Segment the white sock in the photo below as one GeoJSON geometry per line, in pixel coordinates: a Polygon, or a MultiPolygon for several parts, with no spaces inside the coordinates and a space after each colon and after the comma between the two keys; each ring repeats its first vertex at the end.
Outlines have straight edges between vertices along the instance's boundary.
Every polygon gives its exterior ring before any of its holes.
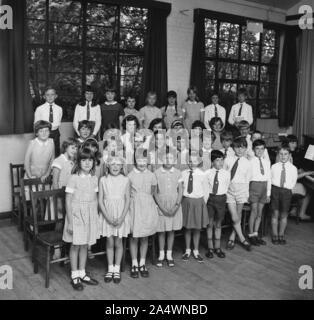
{"type": "Polygon", "coordinates": [[[114,272],[114,265],[108,265],[108,272],[114,272]]]}
{"type": "Polygon", "coordinates": [[[172,250],[167,250],[166,255],[167,256],[167,260],[172,260],[172,250]]]}
{"type": "Polygon", "coordinates": [[[194,256],[198,256],[199,255],[199,251],[197,250],[193,250],[193,252],[194,256]]]}
{"type": "Polygon", "coordinates": [[[119,273],[120,271],[120,265],[115,265],[114,267],[114,271],[115,273],[119,273]]]}
{"type": "Polygon", "coordinates": [[[161,252],[160,250],[159,256],[159,260],[164,260],[165,256],[165,253],[163,249],[161,252]]]}
{"type": "Polygon", "coordinates": [[[89,278],[86,274],[85,269],[81,270],[78,271],[79,275],[78,275],[81,279],[85,277],[86,280],[90,279],[89,278]]]}
{"type": "Polygon", "coordinates": [[[141,258],[140,261],[140,266],[144,266],[145,264],[145,260],[147,259],[141,258]]]}
{"type": "Polygon", "coordinates": [[[256,236],[255,235],[254,231],[253,233],[249,234],[248,235],[249,238],[256,236]]]}
{"type": "Polygon", "coordinates": [[[75,271],[71,271],[71,278],[74,279],[78,277],[79,277],[79,273],[76,269],[75,271]]]}
{"type": "Polygon", "coordinates": [[[186,249],[186,252],[185,253],[189,255],[191,254],[191,249],[186,249]]]}
{"type": "Polygon", "coordinates": [[[134,266],[138,267],[138,260],[137,259],[133,259],[132,262],[132,266],[134,266]]]}
{"type": "Polygon", "coordinates": [[[258,231],[254,232],[254,236],[258,237],[258,232],[256,232],[258,231]]]}

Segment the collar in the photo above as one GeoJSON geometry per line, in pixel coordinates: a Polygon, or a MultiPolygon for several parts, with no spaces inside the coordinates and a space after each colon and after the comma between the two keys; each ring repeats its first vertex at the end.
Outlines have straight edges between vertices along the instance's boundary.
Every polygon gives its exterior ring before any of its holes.
{"type": "Polygon", "coordinates": [[[135,166],[133,169],[136,173],[144,173],[148,171],[147,167],[144,171],[142,171],[138,170],[135,166]]]}
{"type": "Polygon", "coordinates": [[[87,175],[80,173],[79,176],[80,177],[84,178],[89,177],[91,177],[91,174],[87,174],[87,175]]]}
{"type": "Polygon", "coordinates": [[[49,139],[49,138],[44,142],[39,140],[38,138],[35,139],[39,145],[43,146],[47,146],[49,139]]]}
{"type": "Polygon", "coordinates": [[[112,102],[105,101],[105,104],[108,105],[113,105],[117,103],[116,101],[112,101],[112,102]]]}
{"type": "MultiPolygon", "coordinates": [[[[50,106],[50,103],[46,102],[45,104],[48,106],[50,106]]],[[[53,108],[55,105],[54,101],[51,105],[52,105],[53,108]]]]}
{"type": "Polygon", "coordinates": [[[167,109],[170,108],[175,109],[175,105],[167,105],[167,109]]]}
{"type": "Polygon", "coordinates": [[[161,168],[161,171],[164,173],[169,172],[173,173],[174,171],[174,167],[173,167],[169,170],[164,169],[163,165],[161,168]]]}
{"type": "Polygon", "coordinates": [[[197,101],[192,101],[188,100],[187,102],[190,104],[197,104],[197,101]]]}

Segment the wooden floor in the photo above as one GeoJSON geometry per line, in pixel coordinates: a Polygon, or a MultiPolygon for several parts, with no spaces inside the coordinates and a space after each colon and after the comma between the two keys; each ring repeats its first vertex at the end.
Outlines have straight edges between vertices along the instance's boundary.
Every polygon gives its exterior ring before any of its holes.
{"type": "MultiPolygon", "coordinates": [[[[85,287],[84,292],[75,292],[69,284],[69,264],[62,268],[58,265],[52,266],[51,282],[49,290],[44,288],[43,270],[41,268],[38,274],[34,274],[29,254],[23,250],[22,235],[8,220],[1,220],[0,225],[0,265],[10,265],[13,269],[13,290],[0,290],[0,299],[142,299],[150,299],[154,300],[163,299],[243,299],[314,299],[314,290],[301,291],[298,286],[299,277],[298,268],[302,265],[311,265],[314,269],[314,223],[305,223],[297,225],[291,220],[288,225],[287,238],[288,244],[284,246],[275,246],[270,243],[269,237],[264,238],[268,241],[267,246],[255,248],[253,252],[247,252],[238,246],[231,252],[227,252],[226,260],[215,258],[200,265],[193,259],[187,262],[181,261],[181,251],[177,248],[173,254],[176,261],[176,267],[171,269],[167,267],[159,269],[149,264],[150,278],[146,279],[130,279],[128,268],[122,275],[122,281],[118,286],[112,283],[106,284],[102,281],[105,270],[104,258],[98,258],[89,262],[88,269],[96,279],[100,280],[100,285],[96,287],[85,287]]],[[[201,247],[201,252],[203,255],[205,249],[201,247]]],[[[223,240],[223,245],[225,245],[226,234],[223,240]]]]}

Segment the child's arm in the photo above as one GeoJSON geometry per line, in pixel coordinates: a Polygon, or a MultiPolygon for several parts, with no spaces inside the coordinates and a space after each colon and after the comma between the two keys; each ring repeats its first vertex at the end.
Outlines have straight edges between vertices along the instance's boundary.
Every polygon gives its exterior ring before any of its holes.
{"type": "Polygon", "coordinates": [[[122,127],[123,115],[120,115],[119,118],[119,123],[120,129],[122,132],[122,127]]]}
{"type": "Polygon", "coordinates": [[[170,216],[174,216],[179,208],[181,204],[183,193],[183,182],[179,182],[178,187],[178,193],[176,203],[174,207],[171,211],[170,216]]]}
{"type": "Polygon", "coordinates": [[[32,176],[31,171],[31,165],[30,161],[33,147],[33,145],[32,141],[30,142],[25,155],[24,164],[25,169],[27,177],[30,178],[37,178],[34,176],[32,176]]]}
{"type": "Polygon", "coordinates": [[[104,205],[103,201],[104,197],[104,193],[102,185],[102,181],[101,178],[99,184],[98,201],[100,209],[101,212],[106,220],[109,224],[113,225],[112,217],[110,217],[104,205]]]}
{"type": "Polygon", "coordinates": [[[207,129],[210,129],[209,122],[209,109],[205,110],[207,109],[205,107],[204,118],[204,124],[207,129]]]}
{"type": "Polygon", "coordinates": [[[232,106],[229,116],[228,121],[230,125],[234,125],[234,106],[232,106]]]}
{"type": "Polygon", "coordinates": [[[73,224],[72,207],[72,193],[66,193],[66,218],[68,223],[67,227],[67,231],[69,234],[73,234],[73,224]]]}
{"type": "Polygon", "coordinates": [[[73,121],[73,127],[75,131],[78,135],[79,137],[78,124],[78,110],[79,106],[77,105],[75,109],[73,121]]]}
{"type": "Polygon", "coordinates": [[[248,121],[251,126],[253,122],[253,117],[252,108],[249,104],[248,109],[248,120],[246,121],[248,121]]]}
{"type": "Polygon", "coordinates": [[[54,160],[55,152],[55,147],[53,141],[52,143],[52,151],[48,166],[46,173],[41,177],[41,181],[44,182],[49,176],[51,174],[52,164],[54,160]]]}
{"type": "Polygon", "coordinates": [[[271,202],[270,201],[271,193],[271,165],[269,160],[268,164],[269,166],[267,171],[268,171],[267,187],[267,203],[271,202]]]}
{"type": "Polygon", "coordinates": [[[165,208],[163,206],[158,193],[157,191],[157,187],[156,186],[152,186],[152,193],[156,203],[158,206],[160,210],[163,214],[163,215],[168,216],[169,216],[169,214],[165,208]]]}
{"type": "Polygon", "coordinates": [[[125,199],[125,203],[122,215],[119,218],[116,223],[117,228],[118,227],[124,222],[125,218],[130,206],[130,183],[129,181],[126,187],[125,199]]]}
{"type": "Polygon", "coordinates": [[[95,126],[93,134],[94,136],[98,136],[97,135],[100,129],[101,125],[101,113],[99,105],[98,105],[94,108],[98,108],[96,110],[96,115],[95,126]]]}
{"type": "Polygon", "coordinates": [[[204,124],[204,114],[205,112],[204,105],[205,104],[201,103],[200,114],[200,119],[204,124]]]}
{"type": "Polygon", "coordinates": [[[53,176],[52,187],[54,189],[58,189],[59,187],[59,179],[61,170],[58,168],[54,166],[52,170],[52,178],[53,176]]]}

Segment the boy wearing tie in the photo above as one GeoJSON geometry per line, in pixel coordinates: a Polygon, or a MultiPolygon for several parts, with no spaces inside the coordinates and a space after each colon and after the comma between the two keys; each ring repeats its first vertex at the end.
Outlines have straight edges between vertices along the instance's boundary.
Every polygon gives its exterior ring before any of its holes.
{"type": "Polygon", "coordinates": [[[207,171],[206,171],[208,179],[209,189],[209,197],[207,202],[207,206],[209,218],[209,224],[207,228],[208,252],[204,255],[210,259],[214,257],[214,253],[220,258],[225,258],[225,253],[221,249],[220,238],[221,240],[221,224],[223,220],[225,215],[226,205],[226,195],[230,182],[230,172],[223,169],[224,157],[223,153],[218,150],[213,150],[211,153],[211,160],[213,167],[207,171]],[[213,228],[215,228],[214,234],[215,238],[215,245],[213,242],[213,228]]]}
{"type": "Polygon", "coordinates": [[[251,204],[251,212],[249,222],[249,233],[248,237],[251,244],[257,246],[262,245],[266,245],[266,243],[263,239],[259,238],[258,233],[261,221],[263,210],[265,204],[270,202],[271,189],[271,185],[270,162],[264,158],[264,153],[266,149],[265,141],[261,140],[255,140],[253,143],[253,147],[254,155],[250,161],[250,178],[249,201],[251,204]]]}
{"type": "Polygon", "coordinates": [[[296,167],[289,161],[290,155],[290,151],[288,146],[281,146],[279,150],[279,162],[275,163],[271,168],[271,181],[272,185],[271,192],[271,207],[273,212],[271,221],[273,237],[272,238],[272,243],[276,245],[279,244],[283,245],[287,243],[284,237],[287,224],[287,219],[290,207],[292,195],[292,190],[296,184],[298,176],[298,172],[296,167]]]}
{"type": "Polygon", "coordinates": [[[229,116],[228,120],[229,124],[233,126],[238,127],[241,121],[243,120],[247,121],[251,126],[253,122],[253,116],[252,109],[251,105],[250,105],[245,102],[246,100],[246,91],[244,88],[240,88],[238,94],[238,103],[232,106],[229,116]]]}
{"type": "Polygon", "coordinates": [[[60,128],[63,112],[61,107],[55,104],[55,101],[58,97],[54,88],[48,87],[45,91],[44,97],[47,102],[42,105],[38,106],[35,111],[34,120],[34,125],[38,120],[43,120],[51,123],[51,129],[49,137],[53,139],[55,147],[55,157],[58,157],[60,154],[60,135],[59,126],[60,128]]]}
{"type": "Polygon", "coordinates": [[[214,118],[219,118],[221,119],[223,123],[223,127],[225,127],[226,119],[226,112],[225,108],[219,105],[218,102],[219,98],[217,93],[213,93],[212,98],[211,96],[212,104],[209,105],[205,107],[204,122],[206,128],[209,129],[210,129],[210,125],[209,124],[211,119],[214,118]]]}

